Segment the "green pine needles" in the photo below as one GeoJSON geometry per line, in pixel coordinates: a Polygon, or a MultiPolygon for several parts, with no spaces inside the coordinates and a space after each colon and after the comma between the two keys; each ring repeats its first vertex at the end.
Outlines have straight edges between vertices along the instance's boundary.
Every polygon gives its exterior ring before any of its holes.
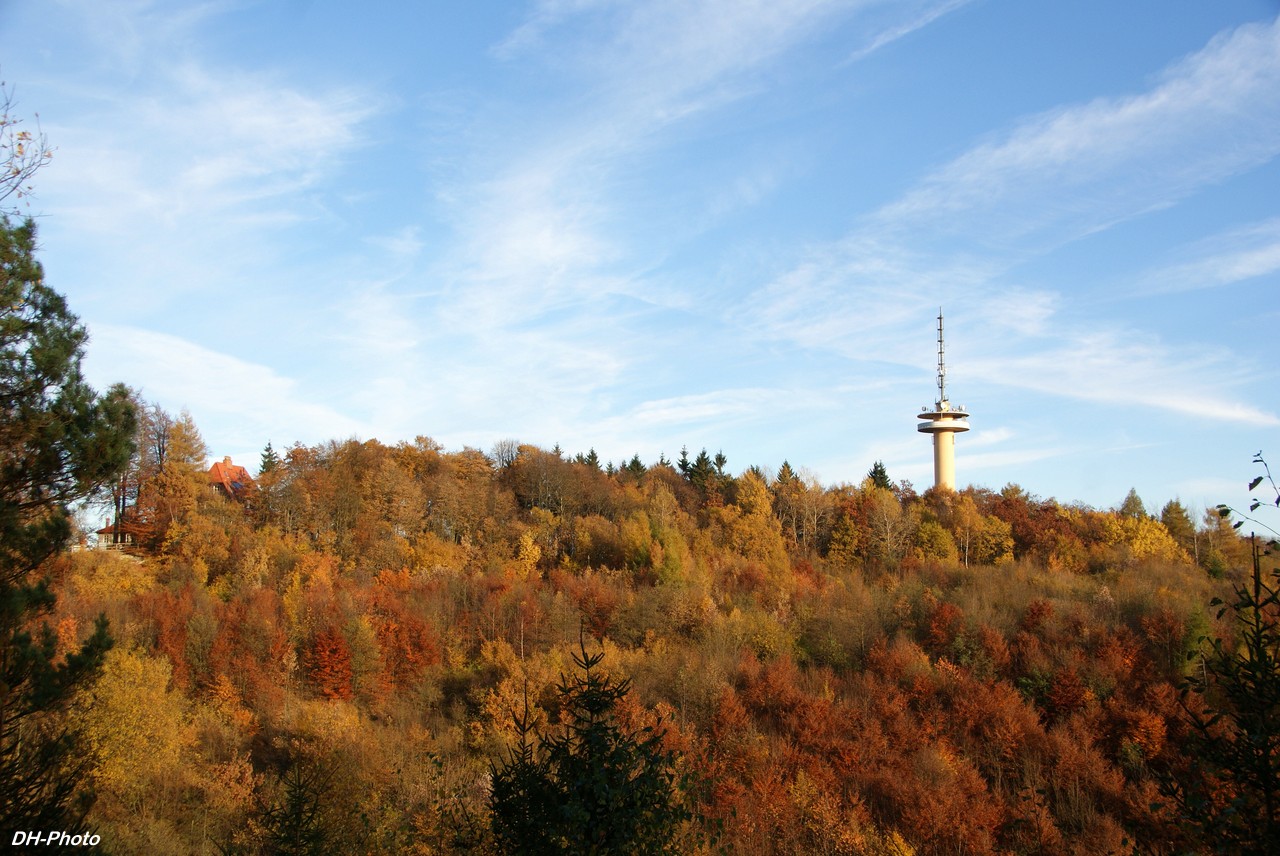
{"type": "Polygon", "coordinates": [[[590,654],[580,639],[580,652],[573,655],[577,674],[563,677],[558,688],[561,700],[562,729],[554,735],[534,735],[526,697],[524,712],[516,716],[519,744],[505,764],[493,768],[490,801],[492,832],[498,852],[506,854],[673,854],[690,852],[699,835],[694,812],[690,809],[689,778],[677,771],[675,756],[661,747],[662,733],[652,726],[628,733],[615,720],[616,707],[629,691],[630,680],[614,681],[599,668],[604,652],[590,654]]]}
{"type": "Polygon", "coordinates": [[[60,294],[44,284],[42,268],[35,257],[36,233],[31,219],[16,226],[0,215],[0,832],[24,829],[78,830],[89,800],[82,784],[87,762],[60,716],[77,688],[94,675],[111,643],[104,619],[80,648],[63,659],[56,658],[53,632],[34,623],[53,608],[55,598],[41,577],[43,563],[64,547],[72,531],[68,506],[94,494],[117,475],[131,454],[136,417],[126,389],[118,385],[101,397],[83,380],[80,365],[86,333],[60,294]]]}
{"type": "Polygon", "coordinates": [[[1239,643],[1230,646],[1221,639],[1212,639],[1202,670],[1188,678],[1187,690],[1203,700],[1203,709],[1187,708],[1191,728],[1186,751],[1196,762],[1188,775],[1167,790],[1187,818],[1197,826],[1205,844],[1217,853],[1266,854],[1280,853],[1280,589],[1280,573],[1274,571],[1266,582],[1256,564],[1252,586],[1237,586],[1235,601],[1227,605],[1215,599],[1222,612],[1233,611],[1238,623],[1239,643]]]}
{"type": "MultiPolygon", "coordinates": [[[[1210,604],[1217,607],[1219,618],[1230,611],[1235,623],[1235,639],[1212,638],[1199,666],[1185,682],[1183,704],[1190,730],[1184,749],[1193,763],[1180,777],[1166,777],[1161,787],[1198,831],[1203,843],[1214,852],[1236,854],[1280,854],[1280,568],[1262,569],[1280,550],[1280,538],[1261,543],[1251,535],[1253,564],[1252,585],[1234,585],[1234,600],[1228,603],[1216,598],[1210,604]]],[[[1250,492],[1267,480],[1275,497],[1274,502],[1252,501],[1250,512],[1266,504],[1280,507],[1280,494],[1260,451],[1254,459],[1266,472],[1249,483],[1250,492]]],[[[1233,527],[1237,529],[1246,519],[1275,533],[1269,525],[1245,516],[1233,527]]],[[[1226,518],[1234,509],[1220,505],[1219,513],[1226,518]]]]}

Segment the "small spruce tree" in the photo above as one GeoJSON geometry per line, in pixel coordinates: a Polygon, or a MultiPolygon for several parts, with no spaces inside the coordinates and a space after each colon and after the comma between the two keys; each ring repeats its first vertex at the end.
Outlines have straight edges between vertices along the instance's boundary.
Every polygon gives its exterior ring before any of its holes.
{"type": "Polygon", "coordinates": [[[1184,710],[1191,731],[1183,749],[1194,762],[1178,778],[1166,777],[1162,788],[1200,832],[1202,840],[1213,852],[1237,854],[1280,854],[1280,569],[1264,577],[1260,568],[1261,550],[1256,550],[1252,585],[1236,587],[1234,602],[1212,601],[1220,607],[1219,617],[1230,610],[1238,626],[1238,646],[1219,639],[1213,639],[1201,665],[1185,683],[1184,710]],[[1186,696],[1198,697],[1200,704],[1192,704],[1186,696]]]}
{"type": "Polygon", "coordinates": [[[1142,519],[1147,517],[1146,508],[1135,488],[1131,488],[1122,502],[1118,510],[1120,515],[1135,519],[1142,519]]]}
{"type": "Polygon", "coordinates": [[[876,460],[868,472],[867,477],[875,487],[891,490],[893,486],[886,469],[882,461],[876,460]]]}
{"type": "Polygon", "coordinates": [[[687,805],[689,781],[675,770],[675,758],[661,747],[661,733],[651,727],[628,733],[615,720],[615,708],[630,690],[629,680],[615,681],[599,669],[604,653],[590,654],[580,639],[580,652],[572,655],[579,673],[562,679],[559,688],[562,707],[562,731],[552,735],[534,735],[527,707],[516,719],[520,742],[505,764],[493,767],[490,800],[492,833],[499,852],[516,856],[539,854],[580,854],[584,856],[664,854],[685,853],[687,832],[694,815],[687,805]]]}
{"type": "Polygon", "coordinates": [[[269,440],[261,455],[259,471],[259,475],[267,474],[273,472],[279,465],[280,459],[269,440]]]}
{"type": "MultiPolygon", "coordinates": [[[[1246,854],[1280,854],[1280,567],[1273,566],[1280,544],[1280,534],[1263,544],[1251,535],[1252,584],[1235,586],[1231,604],[1215,598],[1219,618],[1230,612],[1236,626],[1236,640],[1213,638],[1200,663],[1183,685],[1183,706],[1190,733],[1183,750],[1192,761],[1184,770],[1163,776],[1162,788],[1197,830],[1203,843],[1215,853],[1246,854]],[[1263,572],[1264,561],[1273,567],[1263,572]]],[[[1248,487],[1252,492],[1265,480],[1269,482],[1275,501],[1252,500],[1251,513],[1266,505],[1280,506],[1280,493],[1260,452],[1253,461],[1262,465],[1266,475],[1255,478],[1248,487]]],[[[1277,535],[1273,527],[1243,515],[1233,526],[1238,529],[1247,519],[1277,535]]],[[[1234,511],[1224,504],[1217,509],[1225,521],[1234,511]]]]}

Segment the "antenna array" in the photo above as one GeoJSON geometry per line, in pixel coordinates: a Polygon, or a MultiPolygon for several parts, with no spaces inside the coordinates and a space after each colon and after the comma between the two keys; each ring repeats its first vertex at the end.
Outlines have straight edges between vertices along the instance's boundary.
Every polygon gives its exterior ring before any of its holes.
{"type": "Polygon", "coordinates": [[[938,319],[938,365],[937,384],[939,392],[939,396],[937,404],[940,410],[945,408],[947,400],[945,389],[944,331],[942,311],[940,307],[938,319]]]}

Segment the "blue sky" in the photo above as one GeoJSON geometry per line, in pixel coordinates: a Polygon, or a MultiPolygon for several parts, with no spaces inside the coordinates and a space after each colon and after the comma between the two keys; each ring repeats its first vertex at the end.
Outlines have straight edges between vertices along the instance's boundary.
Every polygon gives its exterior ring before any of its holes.
{"type": "Polygon", "coordinates": [[[922,488],[933,481],[929,438],[916,432],[916,412],[934,399],[935,315],[945,307],[950,399],[969,408],[973,430],[957,439],[957,481],[1112,507],[1134,486],[1153,510],[1175,495],[1190,505],[1241,501],[1259,448],[1280,463],[1280,377],[1274,352],[1280,312],[1280,4],[1273,0],[1029,3],[1018,0],[536,0],[508,3],[164,2],[0,2],[0,71],[57,149],[35,186],[46,275],[91,329],[87,370],[96,385],[122,380],[173,411],[188,407],[214,452],[254,465],[263,446],[359,437],[391,443],[427,434],[453,450],[509,438],[615,460],[723,449],[733,470],[792,462],[827,484],[860,480],[875,460],[922,488]]]}

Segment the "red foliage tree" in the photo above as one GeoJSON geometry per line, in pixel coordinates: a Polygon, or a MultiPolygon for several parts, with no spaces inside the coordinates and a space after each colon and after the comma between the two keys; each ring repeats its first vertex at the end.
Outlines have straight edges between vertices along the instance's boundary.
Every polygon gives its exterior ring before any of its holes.
{"type": "Polygon", "coordinates": [[[254,588],[239,597],[217,606],[218,630],[209,652],[209,668],[212,676],[225,675],[257,709],[276,709],[282,704],[286,675],[285,666],[290,650],[289,640],[284,628],[280,599],[272,589],[254,588]]]}
{"type": "Polygon", "coordinates": [[[187,655],[188,623],[194,611],[194,600],[190,586],[175,592],[168,589],[151,591],[139,595],[135,603],[138,614],[145,626],[149,625],[154,635],[155,650],[167,656],[172,665],[172,681],[177,688],[189,691],[191,683],[191,671],[187,655]]]}
{"type": "Polygon", "coordinates": [[[327,699],[351,699],[353,695],[353,675],[349,645],[340,630],[328,625],[317,632],[311,641],[305,661],[308,674],[317,688],[327,699]]]}
{"type": "Polygon", "coordinates": [[[943,656],[948,653],[958,637],[964,631],[964,617],[962,611],[954,604],[942,602],[934,608],[929,618],[926,640],[930,652],[937,656],[943,656]]]}

